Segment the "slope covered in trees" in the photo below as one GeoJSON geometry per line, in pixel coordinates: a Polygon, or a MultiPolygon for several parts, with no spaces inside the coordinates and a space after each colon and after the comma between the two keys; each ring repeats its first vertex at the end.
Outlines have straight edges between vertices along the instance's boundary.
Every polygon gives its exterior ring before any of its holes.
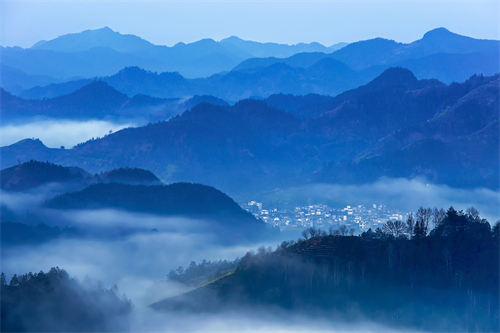
{"type": "MultiPolygon", "coordinates": [[[[174,217],[184,217],[204,220],[201,224],[197,226],[197,230],[205,230],[219,236],[223,242],[232,242],[258,238],[266,236],[266,227],[265,223],[257,219],[251,214],[242,209],[239,205],[228,196],[215,188],[199,184],[183,183],[176,183],[168,185],[155,185],[151,186],[122,184],[118,183],[92,185],[81,191],[63,194],[47,201],[44,206],[55,209],[96,209],[111,208],[143,213],[164,215],[174,217]]],[[[267,230],[267,235],[272,235],[273,231],[267,230]]]]}
{"type": "Polygon", "coordinates": [[[93,185],[81,191],[61,195],[47,202],[48,207],[63,209],[77,209],[110,207],[170,215],[180,215],[203,216],[218,215],[244,219],[254,221],[253,216],[240,208],[238,204],[226,195],[212,187],[197,184],[183,183],[176,183],[169,185],[146,186],[142,185],[131,185],[115,183],[93,185]]]}
{"type": "Polygon", "coordinates": [[[31,188],[50,183],[69,183],[67,182],[83,183],[88,182],[92,176],[82,169],[74,167],[72,168],[65,167],[47,162],[42,162],[31,160],[30,161],[8,168],[1,170],[0,174],[1,188],[5,190],[16,191],[22,191],[31,188]]]}
{"type": "Polygon", "coordinates": [[[98,181],[109,183],[120,183],[134,185],[160,185],[161,182],[156,175],[151,172],[147,170],[136,168],[117,168],[98,175],[98,181]]]}
{"type": "Polygon", "coordinates": [[[48,162],[42,162],[34,160],[28,161],[0,171],[1,184],[0,189],[11,191],[23,191],[43,185],[53,183],[72,185],[76,188],[83,188],[91,184],[102,183],[119,183],[135,185],[160,185],[161,181],[152,172],[143,169],[124,167],[107,171],[102,173],[93,175],[78,167],[66,167],[48,162]]]}
{"type": "Polygon", "coordinates": [[[157,309],[190,309],[200,311],[211,311],[239,305],[266,306],[276,306],[295,311],[309,311],[313,313],[327,313],[331,316],[352,320],[367,319],[393,326],[436,331],[495,331],[500,324],[498,315],[499,307],[499,222],[492,228],[487,221],[480,218],[476,210],[470,208],[467,213],[450,208],[446,213],[437,212],[436,227],[432,229],[432,210],[422,208],[416,215],[407,221],[398,221],[399,228],[388,222],[383,229],[370,230],[359,236],[343,236],[341,230],[331,230],[330,234],[313,228],[304,232],[304,237],[295,242],[282,242],[275,251],[261,247],[256,253],[249,253],[241,259],[234,273],[185,294],[161,301],[152,306],[157,309]]]}
{"type": "Polygon", "coordinates": [[[127,329],[129,320],[127,317],[132,309],[131,301],[124,297],[120,298],[117,294],[117,289],[104,289],[88,280],[81,282],[69,277],[67,271],[54,267],[47,272],[29,273],[21,275],[14,274],[8,284],[5,275],[1,272],[1,332],[56,332],[95,331],[123,331],[127,329]]]}

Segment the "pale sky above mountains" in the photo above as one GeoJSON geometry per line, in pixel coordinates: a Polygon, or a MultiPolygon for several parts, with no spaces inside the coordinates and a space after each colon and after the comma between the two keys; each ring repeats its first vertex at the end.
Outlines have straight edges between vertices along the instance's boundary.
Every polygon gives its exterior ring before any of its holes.
{"type": "Polygon", "coordinates": [[[387,38],[406,43],[419,39],[428,31],[438,27],[444,27],[455,33],[481,39],[500,39],[500,1],[453,1],[449,0],[433,1],[322,1],[318,2],[288,1],[181,1],[79,1],[46,1],[0,0],[1,22],[1,45],[28,47],[41,40],[49,40],[64,34],[99,28],[106,26],[123,34],[134,34],[155,44],[171,46],[179,42],[189,43],[205,38],[219,40],[234,35],[247,40],[295,44],[301,42],[318,42],[328,46],[340,42],[351,42],[379,37],[387,38]]]}

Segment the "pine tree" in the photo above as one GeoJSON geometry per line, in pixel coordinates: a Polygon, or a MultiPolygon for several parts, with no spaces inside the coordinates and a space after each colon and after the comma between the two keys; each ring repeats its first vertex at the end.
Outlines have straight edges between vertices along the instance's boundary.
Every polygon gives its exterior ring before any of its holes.
{"type": "Polygon", "coordinates": [[[17,286],[19,285],[19,281],[17,275],[18,274],[14,274],[11,280],[9,285],[12,286],[17,286]]]}

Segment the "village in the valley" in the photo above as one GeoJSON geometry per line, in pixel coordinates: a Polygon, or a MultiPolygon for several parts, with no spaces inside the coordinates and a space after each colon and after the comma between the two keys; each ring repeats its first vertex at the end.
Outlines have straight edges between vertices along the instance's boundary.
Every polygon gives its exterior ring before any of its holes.
{"type": "Polygon", "coordinates": [[[385,205],[379,204],[373,204],[370,206],[360,205],[352,206],[348,205],[342,208],[333,208],[323,204],[310,205],[306,206],[296,207],[292,210],[280,209],[269,207],[263,207],[261,202],[251,201],[241,206],[247,211],[251,212],[254,216],[275,227],[282,231],[300,228],[306,228],[313,227],[326,230],[333,228],[338,228],[344,224],[350,231],[352,228],[354,233],[359,233],[370,229],[374,230],[390,220],[406,221],[410,213],[397,210],[390,210],[385,205]]]}

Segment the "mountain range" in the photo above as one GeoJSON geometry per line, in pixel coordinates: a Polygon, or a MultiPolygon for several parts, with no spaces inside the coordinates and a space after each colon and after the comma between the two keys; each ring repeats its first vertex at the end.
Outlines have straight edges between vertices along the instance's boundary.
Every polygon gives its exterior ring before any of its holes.
{"type": "Polygon", "coordinates": [[[90,83],[96,80],[103,81],[120,92],[132,96],[139,94],[147,95],[158,98],[184,98],[196,95],[210,95],[233,103],[239,100],[252,97],[265,98],[274,94],[287,94],[302,95],[309,94],[334,95],[368,82],[382,72],[381,68],[358,71],[351,70],[348,66],[332,59],[323,59],[307,68],[295,68],[283,63],[277,63],[264,68],[240,71],[232,71],[222,74],[217,74],[208,78],[192,79],[187,79],[176,73],[156,73],[144,70],[138,67],[127,67],[115,74],[110,76],[91,79],[83,79],[61,83],[56,83],[41,87],[36,87],[22,91],[17,95],[22,98],[33,99],[53,98],[72,93],[90,83]]]}
{"type": "MultiPolygon", "coordinates": [[[[152,171],[165,181],[184,181],[204,183],[224,190],[232,194],[306,182],[347,182],[360,183],[373,181],[382,176],[397,177],[427,177],[429,181],[463,187],[474,186],[499,187],[498,170],[499,166],[498,117],[500,80],[498,76],[473,76],[463,83],[444,84],[436,80],[419,80],[406,68],[390,68],[366,85],[331,98],[312,96],[318,103],[306,104],[297,111],[287,112],[270,105],[264,100],[243,100],[232,106],[203,103],[169,120],[142,127],[125,129],[78,145],[72,149],[48,149],[40,141],[26,140],[1,149],[3,167],[14,165],[20,160],[30,159],[47,160],[65,165],[84,166],[93,173],[124,166],[144,168],[152,171]],[[295,116],[300,110],[301,118],[295,116]]],[[[282,95],[272,97],[276,100],[291,98],[282,95]]]]}
{"type": "MultiPolygon", "coordinates": [[[[101,29],[84,31],[80,33],[64,35],[49,41],[41,41],[29,48],[25,49],[18,47],[0,47],[1,64],[20,70],[29,75],[42,75],[54,77],[54,81],[76,77],[90,77],[110,75],[127,66],[137,66],[152,71],[165,71],[178,72],[187,77],[205,77],[220,72],[229,70],[245,59],[262,56],[271,56],[286,57],[301,52],[332,52],[344,46],[345,42],[330,47],[326,47],[318,43],[289,45],[270,43],[260,43],[242,40],[234,36],[217,42],[211,39],[204,39],[193,43],[187,44],[181,42],[171,47],[153,44],[134,35],[123,35],[106,27],[101,29]]],[[[1,83],[3,88],[11,86],[16,82],[9,81],[1,83]]],[[[24,80],[24,89],[34,85],[24,80]]]]}
{"type": "Polygon", "coordinates": [[[253,96],[267,97],[278,93],[301,95],[313,93],[333,96],[368,82],[388,68],[400,66],[412,70],[419,79],[434,78],[446,83],[463,81],[474,74],[492,75],[500,71],[499,56],[500,42],[493,40],[480,40],[458,35],[443,28],[439,28],[428,32],[419,40],[406,44],[380,38],[353,43],[338,49],[334,47],[327,48],[316,43],[289,45],[251,42],[232,37],[220,41],[204,40],[190,44],[178,44],[172,47],[156,46],[135,36],[121,34],[106,28],[97,30],[62,36],[54,40],[36,44],[31,49],[11,48],[0,48],[2,68],[6,69],[1,85],[6,90],[22,97],[33,99],[50,98],[73,92],[98,77],[121,92],[132,96],[139,93],[164,98],[176,98],[197,95],[211,95],[233,102],[253,96]],[[129,70],[125,67],[138,67],[142,69],[129,70]]]}
{"type": "Polygon", "coordinates": [[[26,99],[15,96],[0,87],[0,115],[4,123],[31,118],[70,119],[74,120],[89,119],[142,119],[146,121],[155,121],[167,119],[185,111],[202,102],[209,102],[215,105],[227,105],[226,102],[213,96],[201,95],[196,95],[189,99],[173,98],[161,98],[140,94],[136,94],[130,98],[102,81],[85,80],[85,85],[68,94],[42,100],[32,99],[26,99]]]}

